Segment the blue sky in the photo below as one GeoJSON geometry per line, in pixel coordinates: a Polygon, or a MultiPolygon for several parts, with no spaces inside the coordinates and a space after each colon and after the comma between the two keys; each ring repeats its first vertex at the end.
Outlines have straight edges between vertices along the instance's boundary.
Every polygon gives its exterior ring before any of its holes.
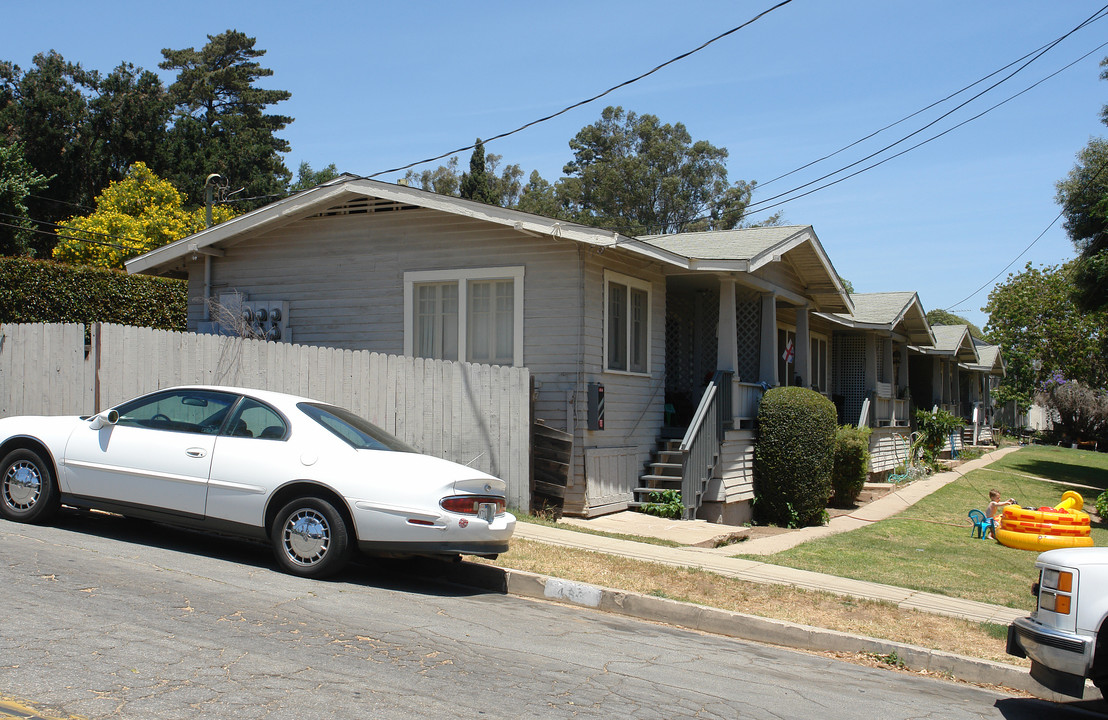
{"type": "MultiPolygon", "coordinates": [[[[255,37],[274,76],[263,84],[293,92],[276,110],[297,119],[283,134],[293,147],[285,162],[293,171],[301,161],[367,175],[452,150],[545,116],[649,70],[770,8],[774,0],[660,2],[655,0],[531,3],[514,2],[332,3],[284,2],[94,3],[59,1],[8,4],[0,31],[0,58],[30,68],[34,54],[54,49],[71,61],[106,72],[124,60],[155,71],[163,48],[201,47],[209,35],[233,28],[255,37]]],[[[609,104],[686,125],[692,136],[729,149],[729,178],[762,182],[755,201],[814,180],[909,134],[1001,77],[822,163],[773,183],[765,183],[915,112],[1062,36],[1101,8],[1102,2],[1007,1],[795,0],[751,25],[650,77],[540,126],[489,145],[487,149],[554,182],[571,156],[567,141],[609,104]]],[[[949,308],[983,326],[988,288],[964,300],[1018,256],[1058,216],[1054,184],[1072,168],[1075,155],[1091,137],[1108,134],[1099,117],[1108,95],[1098,62],[1108,55],[1108,19],[1075,33],[1011,79],[906,144],[914,144],[977,114],[1095,50],[1092,55],[984,116],[875,169],[779,207],[787,224],[812,225],[839,273],[860,292],[917,290],[926,309],[949,308]]],[[[1064,262],[1075,252],[1058,221],[1013,267],[1064,262]]]]}

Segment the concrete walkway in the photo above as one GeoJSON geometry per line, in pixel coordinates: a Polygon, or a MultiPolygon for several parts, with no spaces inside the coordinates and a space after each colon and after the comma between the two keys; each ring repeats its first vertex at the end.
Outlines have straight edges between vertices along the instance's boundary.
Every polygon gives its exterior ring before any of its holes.
{"type": "Polygon", "coordinates": [[[811,590],[820,590],[842,595],[893,603],[900,607],[981,622],[1005,624],[1026,615],[1025,611],[885,585],[778,566],[734,555],[769,555],[789,548],[808,540],[858,528],[893,515],[971,470],[981,468],[1018,448],[1005,448],[966,463],[951,471],[918,481],[874,501],[847,516],[837,517],[825,526],[786,532],[781,534],[717,548],[697,547],[706,533],[725,534],[742,529],[697,522],[695,530],[684,523],[665,521],[638,513],[629,513],[618,521],[578,520],[572,524],[631,535],[657,536],[683,543],[683,547],[669,547],[584,533],[575,530],[524,523],[517,523],[515,537],[555,545],[599,552],[678,567],[697,568],[752,582],[781,584],[811,590]],[[614,521],[619,529],[611,530],[614,521]]]}

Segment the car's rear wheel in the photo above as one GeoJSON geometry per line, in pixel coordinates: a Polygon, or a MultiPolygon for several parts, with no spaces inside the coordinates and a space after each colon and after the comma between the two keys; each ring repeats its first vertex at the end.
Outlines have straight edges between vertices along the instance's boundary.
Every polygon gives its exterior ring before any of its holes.
{"type": "Polygon", "coordinates": [[[60,507],[58,490],[51,465],[33,450],[21,448],[8,453],[0,465],[0,515],[9,520],[27,523],[45,522],[51,518],[60,507]]]}
{"type": "Polygon", "coordinates": [[[321,498],[308,496],[295,499],[284,506],[278,513],[271,529],[270,536],[274,552],[279,565],[285,571],[298,576],[317,578],[329,576],[341,570],[347,562],[350,552],[349,532],[342,514],[329,502],[321,498]]]}

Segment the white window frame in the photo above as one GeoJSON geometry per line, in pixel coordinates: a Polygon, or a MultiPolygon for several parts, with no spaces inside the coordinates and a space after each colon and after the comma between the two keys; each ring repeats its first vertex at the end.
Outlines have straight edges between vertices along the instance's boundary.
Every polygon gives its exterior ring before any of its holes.
{"type": "Polygon", "coordinates": [[[653,287],[650,282],[609,270],[604,270],[603,313],[603,372],[607,373],[645,377],[651,377],[652,361],[653,317],[653,287]],[[613,283],[628,286],[627,309],[630,313],[630,289],[646,292],[646,310],[645,371],[630,371],[630,360],[632,332],[632,325],[628,314],[625,346],[627,354],[626,362],[627,370],[610,368],[609,328],[610,314],[609,295],[610,287],[613,283]]]}
{"type": "Polygon", "coordinates": [[[415,335],[414,326],[415,286],[424,283],[456,282],[458,286],[458,359],[465,361],[468,356],[468,317],[470,304],[468,294],[469,281],[478,280],[513,280],[513,353],[512,366],[523,367],[523,343],[524,265],[503,267],[475,268],[405,272],[403,277],[404,291],[404,355],[414,356],[415,335]]]}
{"type": "MultiPolygon", "coordinates": [[[[820,360],[824,370],[824,384],[819,386],[820,388],[819,393],[830,397],[831,368],[830,370],[830,349],[831,345],[829,337],[821,333],[810,332],[809,351],[817,349],[817,341],[824,343],[824,351],[820,360]]],[[[815,385],[817,370],[816,366],[810,366],[809,370],[810,376],[810,385],[815,385]]]]}

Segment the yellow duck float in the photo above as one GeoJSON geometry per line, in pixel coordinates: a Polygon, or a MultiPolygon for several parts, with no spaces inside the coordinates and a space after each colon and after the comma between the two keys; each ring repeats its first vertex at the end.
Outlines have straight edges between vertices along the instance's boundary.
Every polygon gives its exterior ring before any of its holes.
{"type": "Polygon", "coordinates": [[[1060,548],[1093,546],[1089,513],[1082,512],[1083,498],[1078,492],[1068,491],[1063,494],[1061,502],[1052,508],[1029,509],[1014,505],[1005,506],[1001,517],[1000,526],[993,534],[1001,544],[1012,548],[1036,551],[1043,551],[1060,548]]]}

